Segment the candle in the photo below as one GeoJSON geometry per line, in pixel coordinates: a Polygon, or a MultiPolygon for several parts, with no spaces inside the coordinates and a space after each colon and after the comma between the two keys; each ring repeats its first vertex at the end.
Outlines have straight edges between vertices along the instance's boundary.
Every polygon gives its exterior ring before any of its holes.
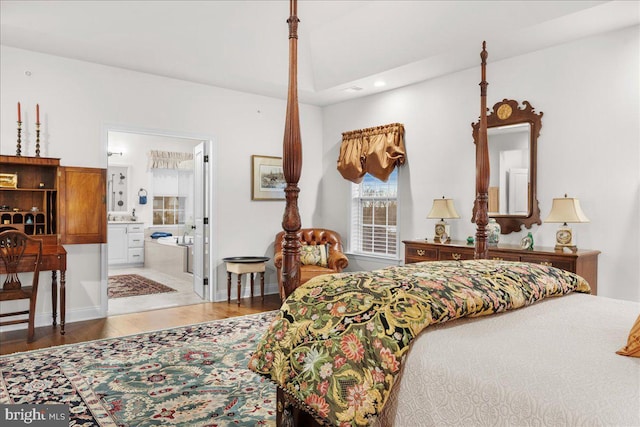
{"type": "Polygon", "coordinates": [[[38,124],[40,123],[39,112],[39,104],[37,104],[36,107],[36,123],[38,124]]]}
{"type": "Polygon", "coordinates": [[[18,122],[21,122],[21,111],[20,102],[17,103],[18,118],[18,122]]]}

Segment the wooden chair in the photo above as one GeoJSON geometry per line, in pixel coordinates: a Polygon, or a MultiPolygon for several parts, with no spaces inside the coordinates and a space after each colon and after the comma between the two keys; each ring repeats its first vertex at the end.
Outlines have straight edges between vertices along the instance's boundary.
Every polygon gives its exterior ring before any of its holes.
{"type": "Polygon", "coordinates": [[[29,314],[27,319],[17,319],[0,322],[0,326],[23,323],[28,323],[28,343],[33,341],[35,329],[34,324],[36,302],[40,268],[40,261],[42,254],[42,241],[31,237],[18,230],[0,232],[0,257],[3,261],[2,272],[7,275],[0,293],[0,301],[30,299],[29,310],[11,312],[0,314],[0,318],[18,316],[29,314]],[[17,273],[24,273],[32,271],[33,275],[31,286],[23,286],[17,273]]]}

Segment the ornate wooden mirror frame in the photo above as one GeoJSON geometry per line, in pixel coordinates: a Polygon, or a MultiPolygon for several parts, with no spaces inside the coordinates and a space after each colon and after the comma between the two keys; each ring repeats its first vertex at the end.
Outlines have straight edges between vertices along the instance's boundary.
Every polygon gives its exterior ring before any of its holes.
{"type": "MultiPolygon", "coordinates": [[[[492,111],[487,118],[487,128],[491,128],[528,123],[530,127],[529,156],[530,154],[529,171],[528,214],[500,214],[490,213],[489,217],[493,218],[501,225],[501,235],[519,231],[523,225],[528,229],[534,224],[541,224],[537,195],[537,140],[542,126],[541,121],[543,113],[535,113],[534,109],[528,101],[523,101],[523,107],[519,108],[518,101],[505,99],[495,104],[492,111]]],[[[477,146],[479,135],[480,121],[472,123],[474,142],[477,146]]],[[[476,205],[473,209],[472,222],[475,222],[476,205]]]]}

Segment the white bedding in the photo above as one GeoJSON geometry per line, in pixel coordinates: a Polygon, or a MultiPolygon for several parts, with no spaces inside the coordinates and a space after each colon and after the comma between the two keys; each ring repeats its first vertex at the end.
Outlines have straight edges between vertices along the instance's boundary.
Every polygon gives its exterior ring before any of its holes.
{"type": "Polygon", "coordinates": [[[626,344],[629,331],[640,312],[640,304],[632,302],[580,294],[545,300],[523,309],[482,318],[460,320],[427,328],[415,341],[405,361],[404,369],[378,422],[379,426],[403,427],[456,425],[463,426],[497,425],[520,426],[562,426],[591,425],[640,426],[640,359],[621,356],[614,353],[626,344]]]}

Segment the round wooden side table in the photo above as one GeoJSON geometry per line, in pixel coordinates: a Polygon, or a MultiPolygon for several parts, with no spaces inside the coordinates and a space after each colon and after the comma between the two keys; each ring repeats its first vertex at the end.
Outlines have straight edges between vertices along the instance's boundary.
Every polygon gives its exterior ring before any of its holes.
{"type": "Polygon", "coordinates": [[[228,303],[230,303],[232,274],[233,273],[237,274],[237,304],[240,305],[240,300],[242,279],[242,275],[248,273],[250,274],[250,291],[252,299],[254,295],[254,275],[259,272],[261,275],[260,289],[262,301],[264,301],[264,285],[265,263],[271,258],[267,257],[245,256],[240,256],[238,257],[227,257],[222,259],[226,263],[227,277],[227,283],[228,303]]]}

